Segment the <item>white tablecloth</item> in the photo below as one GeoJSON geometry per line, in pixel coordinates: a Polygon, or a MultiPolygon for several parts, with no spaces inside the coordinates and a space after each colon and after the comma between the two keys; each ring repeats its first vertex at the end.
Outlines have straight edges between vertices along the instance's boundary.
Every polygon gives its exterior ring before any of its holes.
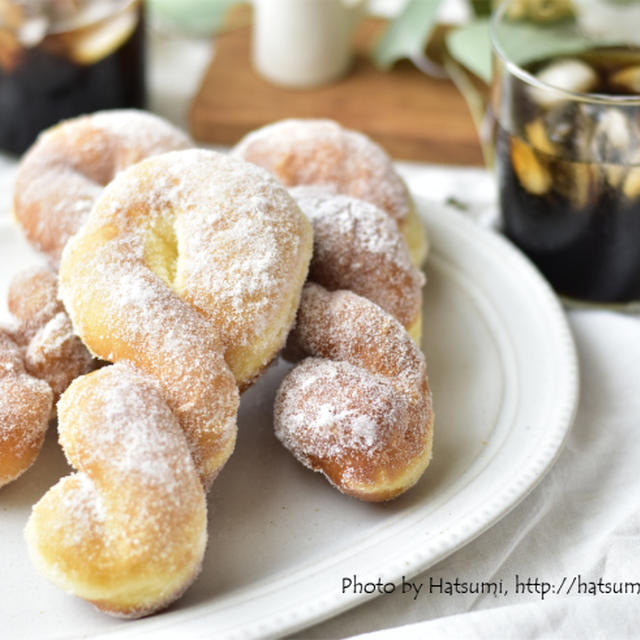
{"type": "Polygon", "coordinates": [[[640,457],[640,392],[640,318],[604,312],[570,311],[569,318],[576,342],[580,361],[581,397],[575,423],[559,460],[537,488],[503,520],[462,549],[412,581],[426,585],[449,581],[503,581],[507,595],[448,595],[435,592],[415,600],[410,596],[397,593],[379,598],[304,632],[304,638],[339,638],[387,629],[363,636],[367,638],[515,638],[637,638],[640,634],[640,457]],[[531,579],[529,593],[516,593],[515,578],[525,583],[531,579]],[[541,583],[549,583],[562,593],[542,593],[547,587],[541,583]],[[393,627],[412,624],[400,633],[393,627]]]}
{"type": "MultiPolygon", "coordinates": [[[[581,397],[575,424],[561,457],[546,478],[522,503],[489,531],[412,581],[426,585],[458,581],[462,583],[502,581],[506,595],[490,595],[433,593],[416,599],[400,593],[380,597],[299,634],[295,638],[339,638],[371,632],[368,638],[634,638],[640,635],[640,390],[640,318],[620,314],[582,310],[568,312],[580,359],[581,397]],[[526,585],[516,589],[516,580],[526,585]]],[[[400,164],[401,169],[415,193],[442,203],[452,197],[483,225],[493,223],[494,195],[491,177],[482,170],[400,164]]],[[[183,125],[188,101],[209,53],[207,47],[164,43],[156,50],[152,74],[152,109],[183,125]],[[172,73],[169,61],[181,60],[180,69],[190,68],[190,74],[172,73]]],[[[14,162],[0,156],[0,193],[11,183],[14,162]]]]}

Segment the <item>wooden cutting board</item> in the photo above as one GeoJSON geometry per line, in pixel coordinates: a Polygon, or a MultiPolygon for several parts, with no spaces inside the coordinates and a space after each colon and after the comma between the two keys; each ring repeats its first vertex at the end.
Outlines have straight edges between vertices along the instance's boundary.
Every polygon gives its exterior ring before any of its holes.
{"type": "Polygon", "coordinates": [[[464,99],[451,82],[426,76],[407,61],[400,62],[389,72],[382,72],[373,67],[366,54],[386,23],[382,19],[365,20],[356,34],[356,56],[352,70],[345,78],[333,85],[310,90],[291,90],[275,86],[262,79],[253,69],[251,62],[251,31],[249,27],[238,28],[218,36],[215,54],[191,107],[190,118],[191,133],[197,141],[215,144],[232,145],[251,130],[273,121],[287,117],[325,117],[337,120],[346,126],[365,132],[386,148],[394,158],[434,163],[473,165],[482,165],[482,155],[475,127],[464,99]]]}

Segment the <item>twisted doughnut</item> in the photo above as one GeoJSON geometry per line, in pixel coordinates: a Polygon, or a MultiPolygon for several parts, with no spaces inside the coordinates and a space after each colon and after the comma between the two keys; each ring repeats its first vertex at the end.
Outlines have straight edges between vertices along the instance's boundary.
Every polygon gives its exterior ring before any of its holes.
{"type": "Polygon", "coordinates": [[[19,274],[10,283],[8,302],[9,309],[19,322],[13,329],[0,329],[0,487],[17,478],[33,464],[42,446],[50,419],[55,413],[55,403],[73,379],[95,368],[95,362],[74,332],[70,321],[57,297],[57,274],[45,267],[38,267],[19,274]]]}
{"type": "Polygon", "coordinates": [[[63,248],[70,237],[78,231],[103,187],[121,170],[147,157],[168,151],[189,148],[192,144],[186,135],[162,119],[146,112],[131,110],[113,110],[77,117],[61,123],[43,132],[21,161],[15,181],[14,213],[27,238],[37,249],[46,254],[54,265],[58,265],[63,248]]]}
{"type": "Polygon", "coordinates": [[[59,435],[69,463],[80,471],[62,479],[35,506],[26,528],[26,537],[33,562],[52,582],[65,590],[88,600],[99,608],[119,616],[136,617],[148,614],[168,604],[182,593],[199,572],[207,541],[207,515],[205,495],[179,423],[155,383],[126,364],[119,363],[75,380],[59,402],[59,435]]]}
{"type": "Polygon", "coordinates": [[[0,487],[16,479],[33,464],[42,446],[48,425],[53,403],[53,392],[46,383],[30,375],[25,371],[22,355],[18,346],[11,338],[7,331],[0,328],[0,487]]]}
{"type": "Polygon", "coordinates": [[[331,292],[316,284],[308,283],[303,292],[296,325],[289,338],[294,351],[310,356],[288,372],[278,391],[274,408],[275,434],[304,466],[323,473],[341,492],[368,501],[390,500],[414,485],[428,466],[431,456],[434,415],[424,356],[400,323],[374,303],[352,292],[342,290],[331,292]]]}
{"type": "Polygon", "coordinates": [[[289,191],[312,223],[314,238],[314,250],[309,272],[309,280],[317,283],[329,290],[345,289],[350,290],[376,303],[400,321],[418,344],[420,340],[422,309],[422,287],[425,281],[422,271],[413,265],[407,244],[394,221],[375,205],[347,196],[331,194],[314,187],[303,186],[294,188],[289,191]]]}
{"type": "Polygon", "coordinates": [[[171,470],[168,490],[156,467],[154,452],[164,461],[175,446],[174,436],[165,450],[155,440],[155,416],[163,424],[156,429],[162,434],[173,413],[180,427],[184,451],[189,451],[202,486],[206,491],[234,449],[239,392],[265,368],[282,346],[294,317],[310,258],[312,244],[310,225],[286,190],[261,168],[211,152],[192,150],[169,153],[142,161],[118,175],[97,200],[86,223],[64,249],[60,272],[62,298],[78,333],[94,353],[117,364],[75,381],[60,400],[60,420],[66,435],[60,439],[68,458],[81,472],[62,480],[36,505],[26,533],[34,563],[57,584],[112,613],[137,616],[162,608],[182,592],[197,572],[204,543],[202,488],[195,490],[186,462],[162,464],[171,470]],[[144,518],[135,516],[139,495],[148,486],[154,487],[144,518]],[[169,410],[144,401],[155,387],[169,410]],[[105,424],[115,420],[117,433],[100,434],[105,424]],[[134,383],[140,387],[131,400],[128,389],[134,383]],[[77,507],[88,525],[78,522],[77,507]],[[135,417],[128,420],[130,402],[135,417]]]}
{"type": "Polygon", "coordinates": [[[405,183],[396,171],[390,158],[382,148],[362,133],[346,129],[334,121],[318,119],[287,119],[266,126],[248,134],[235,146],[232,153],[269,170],[287,186],[314,185],[332,189],[336,193],[347,195],[370,202],[384,211],[395,220],[407,241],[415,265],[423,264],[428,251],[426,236],[405,183]]]}
{"type": "Polygon", "coordinates": [[[8,299],[9,310],[20,322],[12,335],[17,344],[24,349],[24,364],[28,373],[47,382],[53,391],[54,405],[65,390],[75,378],[89,372],[98,365],[81,341],[75,334],[70,320],[58,295],[57,273],[46,267],[35,267],[16,275],[10,285],[8,299]]]}

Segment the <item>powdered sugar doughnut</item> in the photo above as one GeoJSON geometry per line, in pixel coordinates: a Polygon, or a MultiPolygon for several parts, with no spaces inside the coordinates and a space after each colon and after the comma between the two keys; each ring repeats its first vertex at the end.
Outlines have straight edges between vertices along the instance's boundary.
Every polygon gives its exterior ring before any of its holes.
{"type": "Polygon", "coordinates": [[[338,289],[348,289],[371,300],[398,319],[418,343],[420,339],[422,300],[421,289],[425,281],[422,271],[413,265],[407,244],[394,221],[375,205],[347,196],[331,194],[314,187],[303,186],[292,188],[290,192],[312,223],[314,235],[314,250],[309,272],[309,279],[332,291],[338,289]]]}
{"type": "Polygon", "coordinates": [[[73,379],[92,370],[97,365],[84,345],[74,333],[70,321],[57,297],[57,278],[55,273],[46,267],[36,267],[19,273],[10,284],[8,300],[9,309],[18,321],[12,328],[0,328],[0,487],[15,479],[34,463],[43,443],[50,419],[55,416],[55,403],[73,379]]]}
{"type": "Polygon", "coordinates": [[[70,237],[77,232],[103,188],[121,170],[147,157],[172,150],[184,149],[193,146],[188,137],[164,120],[149,113],[133,110],[112,110],[75,118],[61,123],[42,133],[21,162],[16,179],[14,197],[14,214],[32,245],[48,256],[54,265],[58,263],[64,246],[70,237]]]}
{"type": "Polygon", "coordinates": [[[7,301],[9,310],[21,324],[15,335],[20,344],[26,345],[40,328],[58,313],[64,311],[64,307],[58,296],[57,273],[52,269],[41,266],[36,266],[17,273],[10,282],[7,301]]]}
{"type": "Polygon", "coordinates": [[[28,373],[47,382],[53,391],[54,405],[67,387],[75,378],[94,369],[98,364],[81,341],[75,334],[70,320],[58,296],[57,273],[46,267],[34,267],[18,274],[13,278],[9,288],[8,305],[11,312],[20,321],[11,334],[16,343],[23,348],[25,367],[28,373]]]}
{"type": "Polygon", "coordinates": [[[36,566],[53,582],[68,592],[83,597],[107,612],[123,617],[140,617],[167,605],[183,592],[199,572],[207,541],[207,515],[205,494],[178,420],[169,408],[157,383],[127,365],[119,363],[78,379],[72,383],[59,404],[59,438],[69,462],[79,471],[58,482],[34,508],[26,528],[26,535],[30,554],[36,566]]]}
{"type": "Polygon", "coordinates": [[[295,351],[311,356],[293,368],[285,378],[278,391],[274,408],[275,434],[298,460],[313,470],[321,472],[342,492],[364,500],[377,501],[392,499],[415,484],[431,460],[434,415],[424,356],[400,323],[374,303],[349,291],[328,291],[315,283],[305,285],[295,328],[290,336],[295,351]]]}
{"type": "Polygon", "coordinates": [[[250,133],[237,144],[232,153],[267,169],[287,186],[312,185],[328,188],[337,193],[347,195],[370,202],[386,212],[395,221],[407,240],[415,264],[422,264],[427,254],[426,238],[405,183],[396,171],[390,158],[384,150],[364,134],[344,128],[334,121],[319,119],[287,119],[266,126],[250,133]]]}
{"type": "Polygon", "coordinates": [[[263,170],[214,152],[191,150],[164,154],[143,161],[119,174],[102,192],[83,227],[64,248],[60,272],[62,298],[80,335],[93,352],[117,364],[76,380],[60,399],[61,441],[69,460],[81,473],[62,480],[36,506],[26,532],[34,561],[53,582],[116,615],[141,616],[163,607],[180,595],[195,575],[204,550],[206,518],[202,489],[208,489],[234,448],[239,395],[237,384],[246,385],[265,367],[282,345],[292,322],[306,275],[312,246],[310,225],[286,190],[263,170]]]}
{"type": "Polygon", "coordinates": [[[52,389],[44,382],[30,375],[25,371],[21,351],[6,331],[0,328],[0,487],[16,479],[33,464],[42,446],[47,429],[53,401],[52,389]]]}
{"type": "Polygon", "coordinates": [[[62,298],[79,335],[94,354],[107,361],[130,361],[160,382],[172,410],[177,411],[205,486],[209,485],[233,449],[238,398],[236,382],[243,389],[269,364],[284,342],[295,315],[312,248],[310,225],[286,190],[264,171],[250,164],[211,151],[187,150],[149,158],[119,174],[98,199],[84,227],[65,247],[60,273],[62,298]]]}

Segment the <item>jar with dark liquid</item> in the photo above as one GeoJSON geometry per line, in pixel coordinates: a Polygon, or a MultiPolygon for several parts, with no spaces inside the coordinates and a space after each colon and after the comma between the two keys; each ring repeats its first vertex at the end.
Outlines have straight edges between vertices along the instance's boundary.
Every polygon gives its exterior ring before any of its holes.
{"type": "MultiPolygon", "coordinates": [[[[605,305],[624,306],[640,302],[640,43],[600,45],[602,35],[591,43],[581,29],[580,14],[567,23],[577,40],[565,55],[542,56],[514,63],[503,48],[497,55],[492,104],[495,119],[496,169],[504,233],[530,257],[560,295],[570,299],[605,305]]],[[[565,27],[538,26],[543,39],[546,30],[565,27]]],[[[524,37],[520,43],[520,57],[527,41],[524,37]]]]}
{"type": "Polygon", "coordinates": [[[63,119],[102,109],[119,108],[141,108],[145,106],[144,40],[143,7],[141,0],[0,0],[0,149],[18,154],[27,149],[41,131],[63,119]]]}

